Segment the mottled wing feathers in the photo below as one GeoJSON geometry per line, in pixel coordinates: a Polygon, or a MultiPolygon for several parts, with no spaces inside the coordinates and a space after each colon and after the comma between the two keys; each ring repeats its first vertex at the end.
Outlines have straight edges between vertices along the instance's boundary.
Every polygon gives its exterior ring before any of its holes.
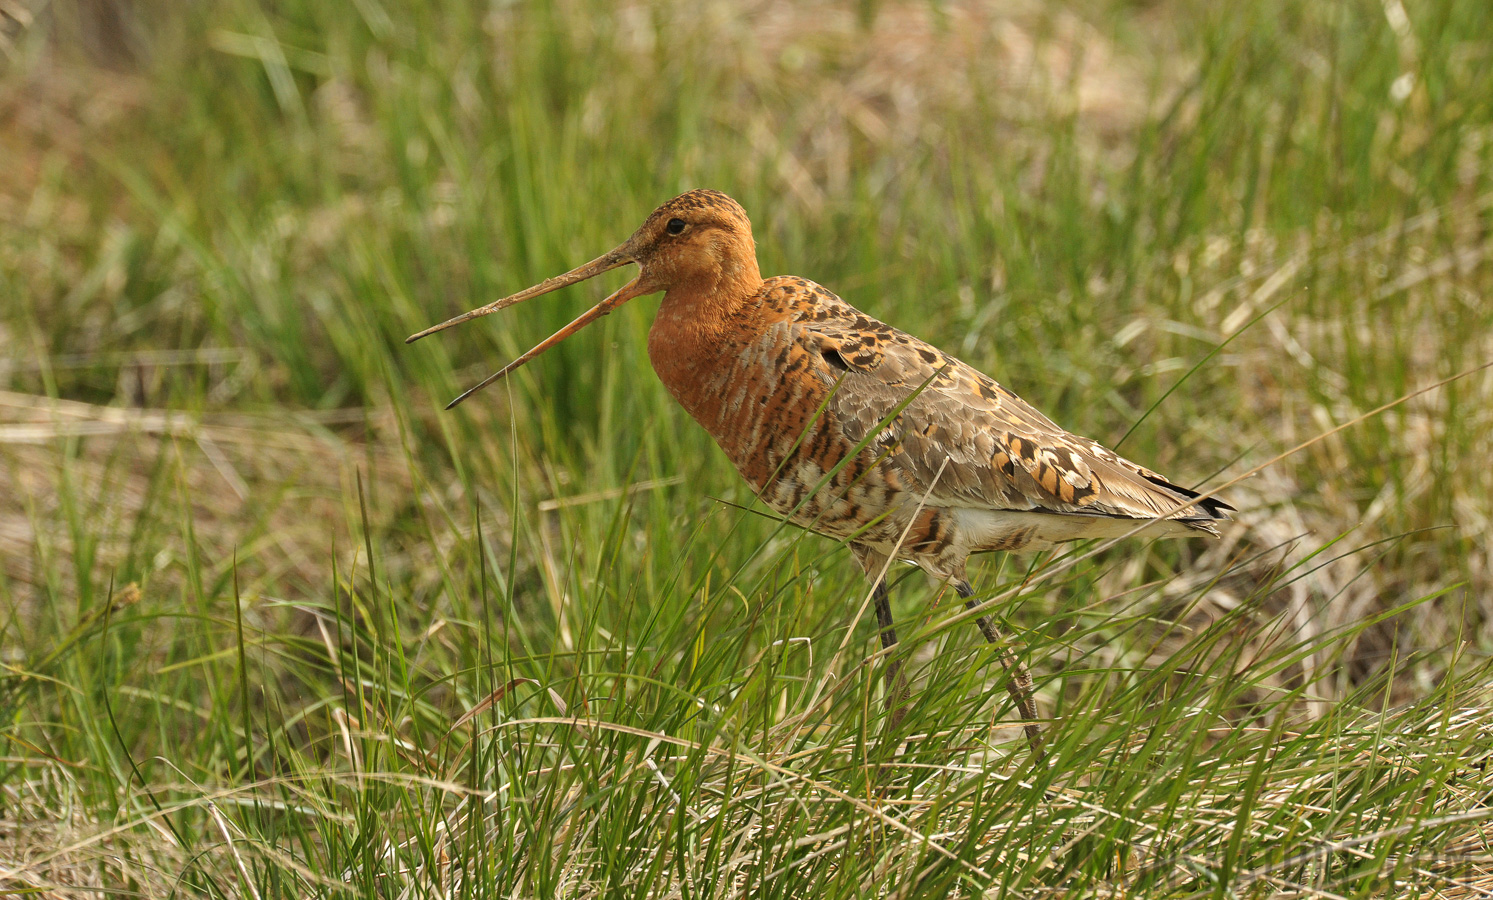
{"type": "Polygon", "coordinates": [[[1229,506],[1211,498],[1192,506],[1181,506],[1197,493],[1178,486],[1089,439],[1070,434],[981,372],[913,337],[865,315],[818,285],[796,278],[774,280],[774,292],[786,302],[798,343],[808,349],[821,378],[840,382],[829,408],[851,439],[861,442],[914,391],[920,391],[895,419],[872,437],[872,447],[911,479],[920,495],[932,486],[931,501],[937,505],[1141,518],[1165,516],[1211,533],[1209,521],[1224,518],[1229,506]]]}

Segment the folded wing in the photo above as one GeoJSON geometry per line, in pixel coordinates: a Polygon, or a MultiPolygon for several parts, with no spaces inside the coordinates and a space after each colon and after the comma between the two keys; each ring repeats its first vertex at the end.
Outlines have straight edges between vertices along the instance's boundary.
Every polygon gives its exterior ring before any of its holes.
{"type": "Polygon", "coordinates": [[[859,442],[878,429],[871,444],[922,491],[930,490],[934,505],[1140,519],[1167,517],[1202,531],[1217,533],[1210,522],[1227,518],[1228,505],[1212,498],[1189,504],[1196,494],[1086,438],[1067,432],[986,375],[926,343],[866,316],[820,287],[815,293],[812,311],[795,323],[797,340],[811,350],[823,378],[840,381],[829,407],[849,436],[859,442]],[[914,392],[915,396],[889,424],[881,423],[914,392]]]}

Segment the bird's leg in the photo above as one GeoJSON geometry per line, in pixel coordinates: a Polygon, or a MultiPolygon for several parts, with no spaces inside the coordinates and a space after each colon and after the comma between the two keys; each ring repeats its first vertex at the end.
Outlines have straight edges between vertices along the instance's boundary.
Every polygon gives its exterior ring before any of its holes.
{"type": "MultiPolygon", "coordinates": [[[[902,671],[903,661],[895,656],[889,656],[885,676],[887,692],[886,702],[888,715],[886,727],[888,732],[894,731],[905,714],[909,691],[907,683],[902,671]]],[[[889,598],[889,592],[884,577],[878,577],[873,588],[873,598],[880,631],[880,638],[883,649],[891,648],[898,643],[889,598]]]]}
{"type": "MultiPolygon", "coordinates": [[[[1038,717],[1034,697],[1034,684],[1029,669],[1003,644],[998,630],[989,615],[977,617],[976,622],[984,637],[996,650],[997,657],[1006,673],[1006,688],[1024,722],[1024,731],[1035,758],[1040,763],[1044,758],[1040,728],[1036,721],[1038,717]]],[[[972,598],[974,591],[968,581],[960,580],[955,583],[956,592],[966,601],[966,608],[971,609],[979,605],[972,598]]]]}
{"type": "MultiPolygon", "coordinates": [[[[866,545],[854,543],[850,545],[857,562],[873,585],[872,595],[879,627],[879,635],[884,651],[898,644],[885,576],[888,560],[887,556],[866,545]]],[[[909,694],[908,686],[902,671],[903,661],[898,657],[888,654],[887,667],[885,675],[887,691],[886,706],[888,715],[884,725],[885,733],[890,734],[900,723],[905,713],[909,694]]]]}

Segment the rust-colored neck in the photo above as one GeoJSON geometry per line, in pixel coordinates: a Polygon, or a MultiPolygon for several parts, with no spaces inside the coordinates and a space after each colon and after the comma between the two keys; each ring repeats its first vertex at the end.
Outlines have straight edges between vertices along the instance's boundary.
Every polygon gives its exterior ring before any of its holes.
{"type": "Polygon", "coordinates": [[[655,370],[670,392],[689,409],[693,406],[686,397],[699,385],[708,369],[728,351],[730,332],[741,323],[735,314],[758,294],[763,284],[750,235],[721,233],[713,238],[707,256],[717,264],[695,267],[671,280],[649,334],[648,351],[655,370]]]}
{"type": "Polygon", "coordinates": [[[720,232],[713,235],[708,245],[692,259],[689,267],[680,266],[665,274],[666,292],[650,335],[650,352],[656,340],[670,341],[688,336],[718,334],[726,319],[759,291],[763,283],[755,254],[755,247],[750,234],[720,232]]]}

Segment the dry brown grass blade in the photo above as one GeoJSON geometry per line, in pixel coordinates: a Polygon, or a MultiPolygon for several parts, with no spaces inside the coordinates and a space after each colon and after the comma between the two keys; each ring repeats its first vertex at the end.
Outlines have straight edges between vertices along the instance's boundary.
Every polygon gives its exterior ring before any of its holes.
{"type": "Polygon", "coordinates": [[[526,684],[538,685],[538,681],[531,678],[518,677],[511,680],[490,693],[455,721],[447,732],[447,736],[469,722],[474,718],[489,709],[519,685],[526,684]]]}

